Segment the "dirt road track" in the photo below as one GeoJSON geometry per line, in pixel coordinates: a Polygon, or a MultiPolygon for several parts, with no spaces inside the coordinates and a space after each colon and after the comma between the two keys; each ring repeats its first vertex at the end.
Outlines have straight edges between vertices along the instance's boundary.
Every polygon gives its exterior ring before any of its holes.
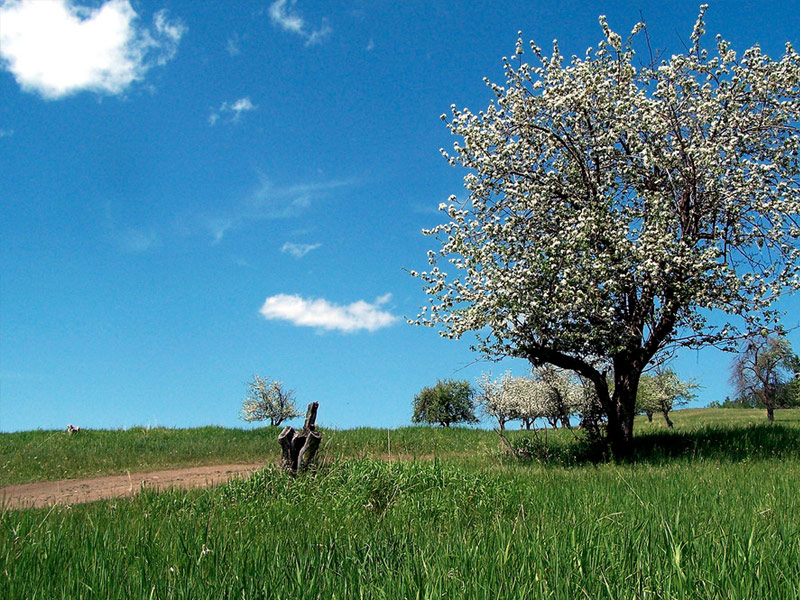
{"type": "Polygon", "coordinates": [[[143,485],[152,489],[207,487],[221,483],[238,476],[244,477],[263,467],[263,464],[202,466],[143,473],[137,473],[88,479],[75,479],[14,485],[0,488],[0,505],[13,509],[46,507],[54,504],[68,505],[120,497],[131,497],[140,491],[143,485]]]}

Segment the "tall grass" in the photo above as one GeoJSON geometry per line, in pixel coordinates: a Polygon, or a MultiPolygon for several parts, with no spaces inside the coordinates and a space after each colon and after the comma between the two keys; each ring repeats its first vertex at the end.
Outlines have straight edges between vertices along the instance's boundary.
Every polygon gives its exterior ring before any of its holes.
{"type": "Polygon", "coordinates": [[[392,462],[366,458],[339,460],[304,478],[291,479],[271,467],[218,488],[191,492],[144,493],[131,500],[43,510],[0,513],[0,596],[4,598],[426,598],[646,598],[795,599],[800,593],[800,464],[790,459],[682,462],[673,465],[611,464],[567,468],[525,464],[470,466],[445,460],[392,462]]]}

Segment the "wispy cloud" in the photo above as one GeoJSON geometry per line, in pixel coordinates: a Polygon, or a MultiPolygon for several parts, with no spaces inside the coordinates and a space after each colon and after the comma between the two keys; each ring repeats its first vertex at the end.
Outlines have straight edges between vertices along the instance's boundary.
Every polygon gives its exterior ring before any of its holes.
{"type": "Polygon", "coordinates": [[[204,220],[207,228],[211,234],[212,238],[212,244],[216,245],[222,241],[227,232],[237,226],[243,219],[235,217],[206,217],[204,220]]]}
{"type": "Polygon", "coordinates": [[[309,28],[305,20],[295,9],[296,0],[277,0],[269,6],[268,13],[272,23],[283,30],[299,36],[305,40],[305,45],[309,46],[321,44],[328,35],[332,32],[332,28],[323,20],[322,24],[317,28],[309,28]]]}
{"type": "Polygon", "coordinates": [[[14,130],[12,129],[0,129],[0,138],[6,137],[10,137],[14,135],[14,130]]]}
{"type": "Polygon", "coordinates": [[[275,186],[267,179],[261,176],[259,184],[235,211],[220,215],[206,215],[202,220],[206,228],[212,234],[212,243],[217,244],[231,231],[239,228],[252,221],[290,219],[299,216],[311,206],[313,202],[323,198],[332,191],[353,184],[348,180],[337,180],[307,184],[301,184],[286,186],[275,186]]]}
{"type": "Polygon", "coordinates": [[[127,254],[144,254],[161,248],[164,244],[164,238],[168,237],[169,231],[155,223],[140,222],[135,224],[120,214],[120,206],[110,201],[106,201],[101,218],[105,237],[113,246],[127,254]]]}
{"type": "Polygon", "coordinates": [[[383,295],[371,303],[359,300],[348,305],[338,305],[323,299],[305,299],[297,295],[280,294],[267,298],[259,312],[267,319],[287,321],[295,325],[328,330],[336,330],[348,333],[361,330],[374,331],[391,325],[398,321],[398,317],[380,308],[392,298],[390,294],[383,295]]]}
{"type": "Polygon", "coordinates": [[[229,115],[229,122],[238,122],[242,114],[257,109],[257,105],[254,105],[249,97],[243,97],[231,103],[223,102],[219,108],[211,112],[208,120],[210,125],[214,126],[223,115],[229,115]]]}
{"type": "Polygon", "coordinates": [[[135,254],[141,254],[160,247],[161,245],[161,239],[155,231],[130,228],[117,234],[117,242],[121,248],[127,252],[135,254]]]}
{"type": "Polygon", "coordinates": [[[241,52],[240,44],[241,40],[238,34],[235,34],[227,39],[226,48],[228,54],[232,57],[238,56],[241,52]]]}
{"type": "Polygon", "coordinates": [[[120,94],[134,82],[142,79],[151,68],[164,65],[173,58],[187,27],[179,20],[169,18],[165,9],[155,13],[151,28],[138,24],[138,16],[128,0],[109,0],[97,8],[77,5],[71,0],[21,0],[0,4],[0,56],[2,67],[11,72],[23,90],[40,94],[45,99],[57,99],[87,90],[107,94],[120,94]]]}
{"type": "Polygon", "coordinates": [[[309,244],[299,244],[290,242],[286,242],[281,248],[281,252],[289,254],[298,259],[303,257],[310,252],[321,247],[321,243],[309,244]]]}

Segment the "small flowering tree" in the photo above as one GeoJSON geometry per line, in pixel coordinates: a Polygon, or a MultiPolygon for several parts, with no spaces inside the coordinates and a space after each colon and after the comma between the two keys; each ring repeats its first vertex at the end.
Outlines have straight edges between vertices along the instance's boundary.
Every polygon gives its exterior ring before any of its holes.
{"type": "Polygon", "coordinates": [[[678,407],[685,405],[697,396],[695,392],[700,386],[692,380],[686,381],[681,380],[672,368],[665,369],[658,369],[652,374],[646,374],[641,377],[637,395],[637,408],[639,412],[644,412],[650,421],[654,412],[661,412],[668,427],[673,429],[673,423],[669,417],[669,412],[678,407]]]}
{"type": "Polygon", "coordinates": [[[579,378],[572,372],[549,365],[543,365],[532,370],[532,378],[537,384],[537,394],[539,395],[542,415],[552,427],[556,428],[560,422],[563,427],[571,428],[570,416],[576,413],[583,405],[584,394],[583,385],[579,378]]]}
{"type": "Polygon", "coordinates": [[[538,381],[527,377],[514,377],[509,370],[498,380],[491,379],[491,374],[484,374],[476,381],[478,392],[476,400],[484,415],[489,416],[497,420],[501,431],[505,431],[506,422],[519,419],[527,430],[533,426],[536,419],[547,416],[547,392],[538,381]]]}
{"type": "Polygon", "coordinates": [[[252,380],[248,385],[248,395],[243,402],[240,414],[241,419],[248,422],[269,420],[271,426],[279,426],[283,421],[300,416],[296,408],[294,400],[294,391],[285,389],[281,381],[273,381],[254,375],[252,380]]]}
{"type": "Polygon", "coordinates": [[[518,407],[509,402],[509,396],[504,393],[504,383],[511,379],[510,371],[504,374],[499,380],[493,379],[491,373],[484,373],[475,381],[477,393],[475,399],[478,406],[483,414],[496,420],[501,431],[505,431],[507,422],[520,418],[516,411],[518,407]]]}
{"type": "Polygon", "coordinates": [[[778,316],[771,307],[776,298],[800,288],[798,237],[800,206],[800,57],[789,44],[781,60],[771,60],[756,45],[739,55],[719,36],[712,54],[702,46],[705,5],[691,33],[688,52],[640,69],[633,45],[644,24],[636,24],[627,42],[609,28],[604,17],[599,18],[605,38],[584,56],[565,61],[556,43],[550,57],[532,43],[533,65],[525,61],[521,37],[512,60],[505,60],[506,86],[488,83],[496,99],[481,113],[452,108],[448,129],[461,140],[446,160],[469,170],[464,180],[470,199],[460,206],[454,197],[441,207],[450,221],[423,233],[439,238],[441,250],[428,252],[431,270],[419,273],[431,302],[412,323],[442,327],[442,336],[456,338],[471,330],[478,333],[477,349],[491,357],[515,356],[573,371],[592,384],[605,420],[605,440],[620,455],[630,450],[639,378],[654,356],[666,350],[711,344],[731,350],[744,333],[778,328],[778,316]],[[714,326],[706,320],[710,310],[735,316],[726,323],[714,326]],[[440,262],[448,262],[453,272],[440,270],[440,262]]]}
{"type": "Polygon", "coordinates": [[[598,411],[598,405],[594,389],[572,373],[549,365],[532,369],[531,377],[514,377],[509,370],[499,379],[492,379],[491,373],[481,375],[475,382],[478,392],[476,400],[484,415],[497,419],[500,430],[504,431],[508,422],[519,419],[525,429],[531,429],[538,418],[545,418],[551,426],[556,427],[560,424],[565,427],[571,428],[570,417],[574,415],[580,416],[583,422],[593,419],[592,415],[598,411]]]}
{"type": "Polygon", "coordinates": [[[527,377],[508,377],[503,383],[503,394],[507,405],[511,407],[518,419],[520,419],[525,429],[531,429],[537,419],[546,416],[545,396],[539,382],[527,377]]]}

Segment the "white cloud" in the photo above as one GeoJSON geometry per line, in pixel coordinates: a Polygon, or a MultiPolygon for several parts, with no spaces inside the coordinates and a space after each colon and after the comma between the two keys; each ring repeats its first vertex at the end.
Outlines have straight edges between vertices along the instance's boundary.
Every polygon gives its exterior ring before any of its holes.
{"type": "Polygon", "coordinates": [[[148,70],[155,66],[162,66],[174,57],[178,44],[187,29],[180,20],[171,20],[164,9],[154,15],[152,29],[141,26],[129,0],[109,0],[97,8],[78,6],[71,0],[13,0],[0,5],[0,57],[3,67],[11,72],[23,90],[38,93],[46,99],[57,99],[86,90],[100,93],[119,94],[136,81],[143,79],[148,70]]]}
{"type": "MultiPolygon", "coordinates": [[[[268,8],[268,13],[272,22],[285,30],[297,34],[302,34],[304,30],[305,24],[303,18],[296,14],[291,12],[287,4],[289,4],[288,0],[277,0],[268,8]]],[[[291,3],[293,8],[294,2],[291,3]]]]}
{"type": "MultiPolygon", "coordinates": [[[[162,66],[167,62],[173,58],[177,50],[177,45],[187,29],[185,25],[179,20],[168,20],[167,9],[162,9],[155,13],[153,20],[156,30],[163,41],[150,40],[152,45],[160,48],[161,52],[159,52],[156,58],[158,64],[162,66]]],[[[144,36],[148,36],[147,31],[144,36]]]]}
{"type": "Polygon", "coordinates": [[[399,318],[379,308],[390,300],[391,294],[383,295],[373,303],[360,300],[347,305],[335,305],[323,299],[305,299],[297,295],[280,294],[267,298],[259,312],[267,319],[284,320],[299,326],[313,327],[328,330],[337,330],[348,333],[360,330],[374,331],[394,324],[399,318]]]}
{"type": "Polygon", "coordinates": [[[0,129],[0,138],[6,137],[10,137],[14,135],[14,130],[10,129],[0,129]]]}
{"type": "Polygon", "coordinates": [[[257,106],[253,104],[249,97],[243,97],[232,103],[223,102],[218,110],[212,110],[208,120],[210,125],[213,126],[218,122],[222,115],[226,114],[231,115],[229,122],[238,122],[242,113],[255,110],[257,106]]]}
{"type": "Polygon", "coordinates": [[[231,106],[231,109],[237,116],[242,112],[253,110],[256,108],[251,101],[249,97],[245,97],[238,100],[231,106]]]}
{"type": "Polygon", "coordinates": [[[295,34],[305,39],[305,45],[309,46],[321,44],[328,35],[332,32],[332,28],[325,22],[318,28],[309,30],[303,17],[293,10],[297,0],[277,0],[269,6],[268,12],[271,22],[285,31],[295,34]]]}
{"type": "Polygon", "coordinates": [[[299,244],[290,242],[286,242],[281,248],[281,252],[289,254],[298,259],[303,257],[310,252],[321,247],[321,243],[311,244],[299,244]]]}

